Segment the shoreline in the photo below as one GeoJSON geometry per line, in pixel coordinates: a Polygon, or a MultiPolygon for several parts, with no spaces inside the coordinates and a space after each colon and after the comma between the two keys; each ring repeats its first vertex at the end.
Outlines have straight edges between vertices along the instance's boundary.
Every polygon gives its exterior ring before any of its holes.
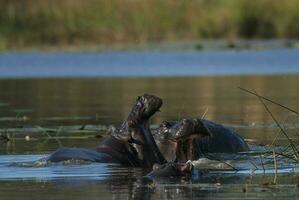
{"type": "Polygon", "coordinates": [[[162,52],[166,51],[170,52],[181,51],[219,51],[234,50],[238,51],[247,50],[258,50],[281,49],[299,49],[299,39],[253,39],[249,40],[245,39],[234,40],[216,39],[211,39],[207,40],[191,40],[169,41],[150,42],[144,43],[139,43],[138,41],[134,43],[113,43],[109,45],[107,44],[90,44],[90,43],[70,45],[34,45],[30,47],[20,48],[12,48],[4,49],[0,50],[0,54],[5,53],[20,53],[43,52],[48,53],[71,52],[77,53],[85,52],[89,53],[98,52],[113,52],[117,51],[130,52],[162,52]]]}

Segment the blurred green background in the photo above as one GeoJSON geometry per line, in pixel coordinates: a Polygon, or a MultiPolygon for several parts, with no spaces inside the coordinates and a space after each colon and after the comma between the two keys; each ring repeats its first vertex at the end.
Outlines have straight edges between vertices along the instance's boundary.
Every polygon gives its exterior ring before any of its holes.
{"type": "Polygon", "coordinates": [[[299,0],[180,0],[176,1],[170,0],[87,0],[83,1],[71,0],[0,0],[0,50],[17,50],[31,48],[57,47],[62,49],[69,46],[78,47],[102,45],[127,44],[135,44],[164,41],[201,40],[206,39],[222,39],[230,41],[241,39],[299,38],[299,0]]]}

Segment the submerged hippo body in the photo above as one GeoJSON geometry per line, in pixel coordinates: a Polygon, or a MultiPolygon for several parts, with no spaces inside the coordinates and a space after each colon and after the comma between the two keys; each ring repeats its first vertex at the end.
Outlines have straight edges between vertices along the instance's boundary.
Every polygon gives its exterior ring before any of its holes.
{"type": "Polygon", "coordinates": [[[154,136],[156,140],[160,150],[168,161],[177,161],[184,162],[188,160],[195,160],[199,158],[204,156],[209,153],[235,153],[250,150],[247,144],[241,136],[235,132],[227,128],[222,125],[208,120],[195,118],[196,119],[183,119],[178,122],[168,122],[166,121],[161,124],[159,128],[154,131],[154,136]]]}
{"type": "Polygon", "coordinates": [[[78,160],[94,162],[102,162],[104,163],[109,162],[113,162],[111,163],[118,162],[112,158],[109,154],[101,153],[91,149],[63,147],[58,149],[45,159],[46,161],[55,162],[59,162],[71,160],[78,160]]]}
{"type": "Polygon", "coordinates": [[[70,160],[78,160],[94,162],[109,163],[116,163],[121,164],[127,166],[139,166],[139,162],[133,152],[129,151],[130,146],[128,146],[122,141],[115,138],[111,136],[102,142],[98,147],[94,149],[80,148],[75,148],[63,147],[58,149],[45,159],[46,161],[55,162],[60,162],[70,160]]]}

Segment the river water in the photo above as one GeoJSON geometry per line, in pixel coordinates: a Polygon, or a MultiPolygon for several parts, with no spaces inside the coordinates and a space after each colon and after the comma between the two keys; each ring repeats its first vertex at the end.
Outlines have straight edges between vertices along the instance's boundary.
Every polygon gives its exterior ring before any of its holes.
{"type": "MultiPolygon", "coordinates": [[[[142,178],[144,174],[142,170],[97,163],[74,163],[51,165],[28,164],[40,159],[61,146],[70,146],[91,148],[96,146],[106,135],[105,131],[109,125],[121,123],[126,117],[136,97],[145,93],[159,95],[163,100],[161,111],[154,116],[151,122],[153,129],[164,120],[178,120],[183,117],[200,117],[206,112],[205,118],[221,123],[239,132],[255,148],[259,149],[271,144],[276,136],[275,144],[277,148],[287,146],[289,142],[285,136],[279,132],[275,123],[258,98],[242,91],[238,87],[247,88],[287,106],[299,112],[299,50],[269,50],[267,51],[235,51],[130,53],[117,52],[101,53],[44,54],[38,53],[16,53],[0,54],[0,133],[10,138],[10,142],[0,142],[0,193],[1,199],[164,199],[214,198],[219,199],[246,198],[250,199],[295,198],[299,195],[298,180],[298,167],[294,164],[287,164],[283,161],[278,161],[279,165],[288,165],[278,170],[277,185],[267,184],[274,179],[273,165],[261,173],[261,167],[249,164],[252,160],[247,159],[246,170],[233,173],[221,172],[210,173],[190,180],[167,180],[150,182],[142,178]]],[[[285,129],[292,140],[296,143],[299,124],[298,116],[272,104],[267,103],[271,111],[285,129]]]]}

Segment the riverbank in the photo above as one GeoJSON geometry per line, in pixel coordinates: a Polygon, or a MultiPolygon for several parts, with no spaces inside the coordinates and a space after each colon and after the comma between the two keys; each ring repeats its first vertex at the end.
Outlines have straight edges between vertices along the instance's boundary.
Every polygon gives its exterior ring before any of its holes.
{"type": "Polygon", "coordinates": [[[232,42],[242,39],[272,39],[299,38],[298,14],[299,1],[295,0],[281,1],[263,0],[255,1],[242,0],[176,1],[163,1],[157,0],[141,1],[123,0],[99,1],[91,0],[85,1],[59,0],[44,0],[10,1],[0,0],[0,51],[14,51],[30,49],[96,49],[106,49],[111,46],[116,49],[126,47],[132,44],[139,46],[164,41],[174,42],[185,40],[192,40],[221,39],[232,42]]]}
{"type": "Polygon", "coordinates": [[[188,51],[241,51],[246,50],[261,51],[265,50],[286,49],[299,49],[299,39],[278,39],[262,40],[258,39],[252,40],[223,40],[221,39],[217,40],[211,39],[209,40],[193,40],[171,41],[150,42],[146,43],[133,43],[101,44],[60,45],[48,45],[46,44],[34,46],[35,45],[20,48],[2,49],[0,53],[19,52],[47,52],[51,53],[60,52],[111,52],[119,51],[126,52],[172,52],[181,51],[179,52],[188,51]]]}

